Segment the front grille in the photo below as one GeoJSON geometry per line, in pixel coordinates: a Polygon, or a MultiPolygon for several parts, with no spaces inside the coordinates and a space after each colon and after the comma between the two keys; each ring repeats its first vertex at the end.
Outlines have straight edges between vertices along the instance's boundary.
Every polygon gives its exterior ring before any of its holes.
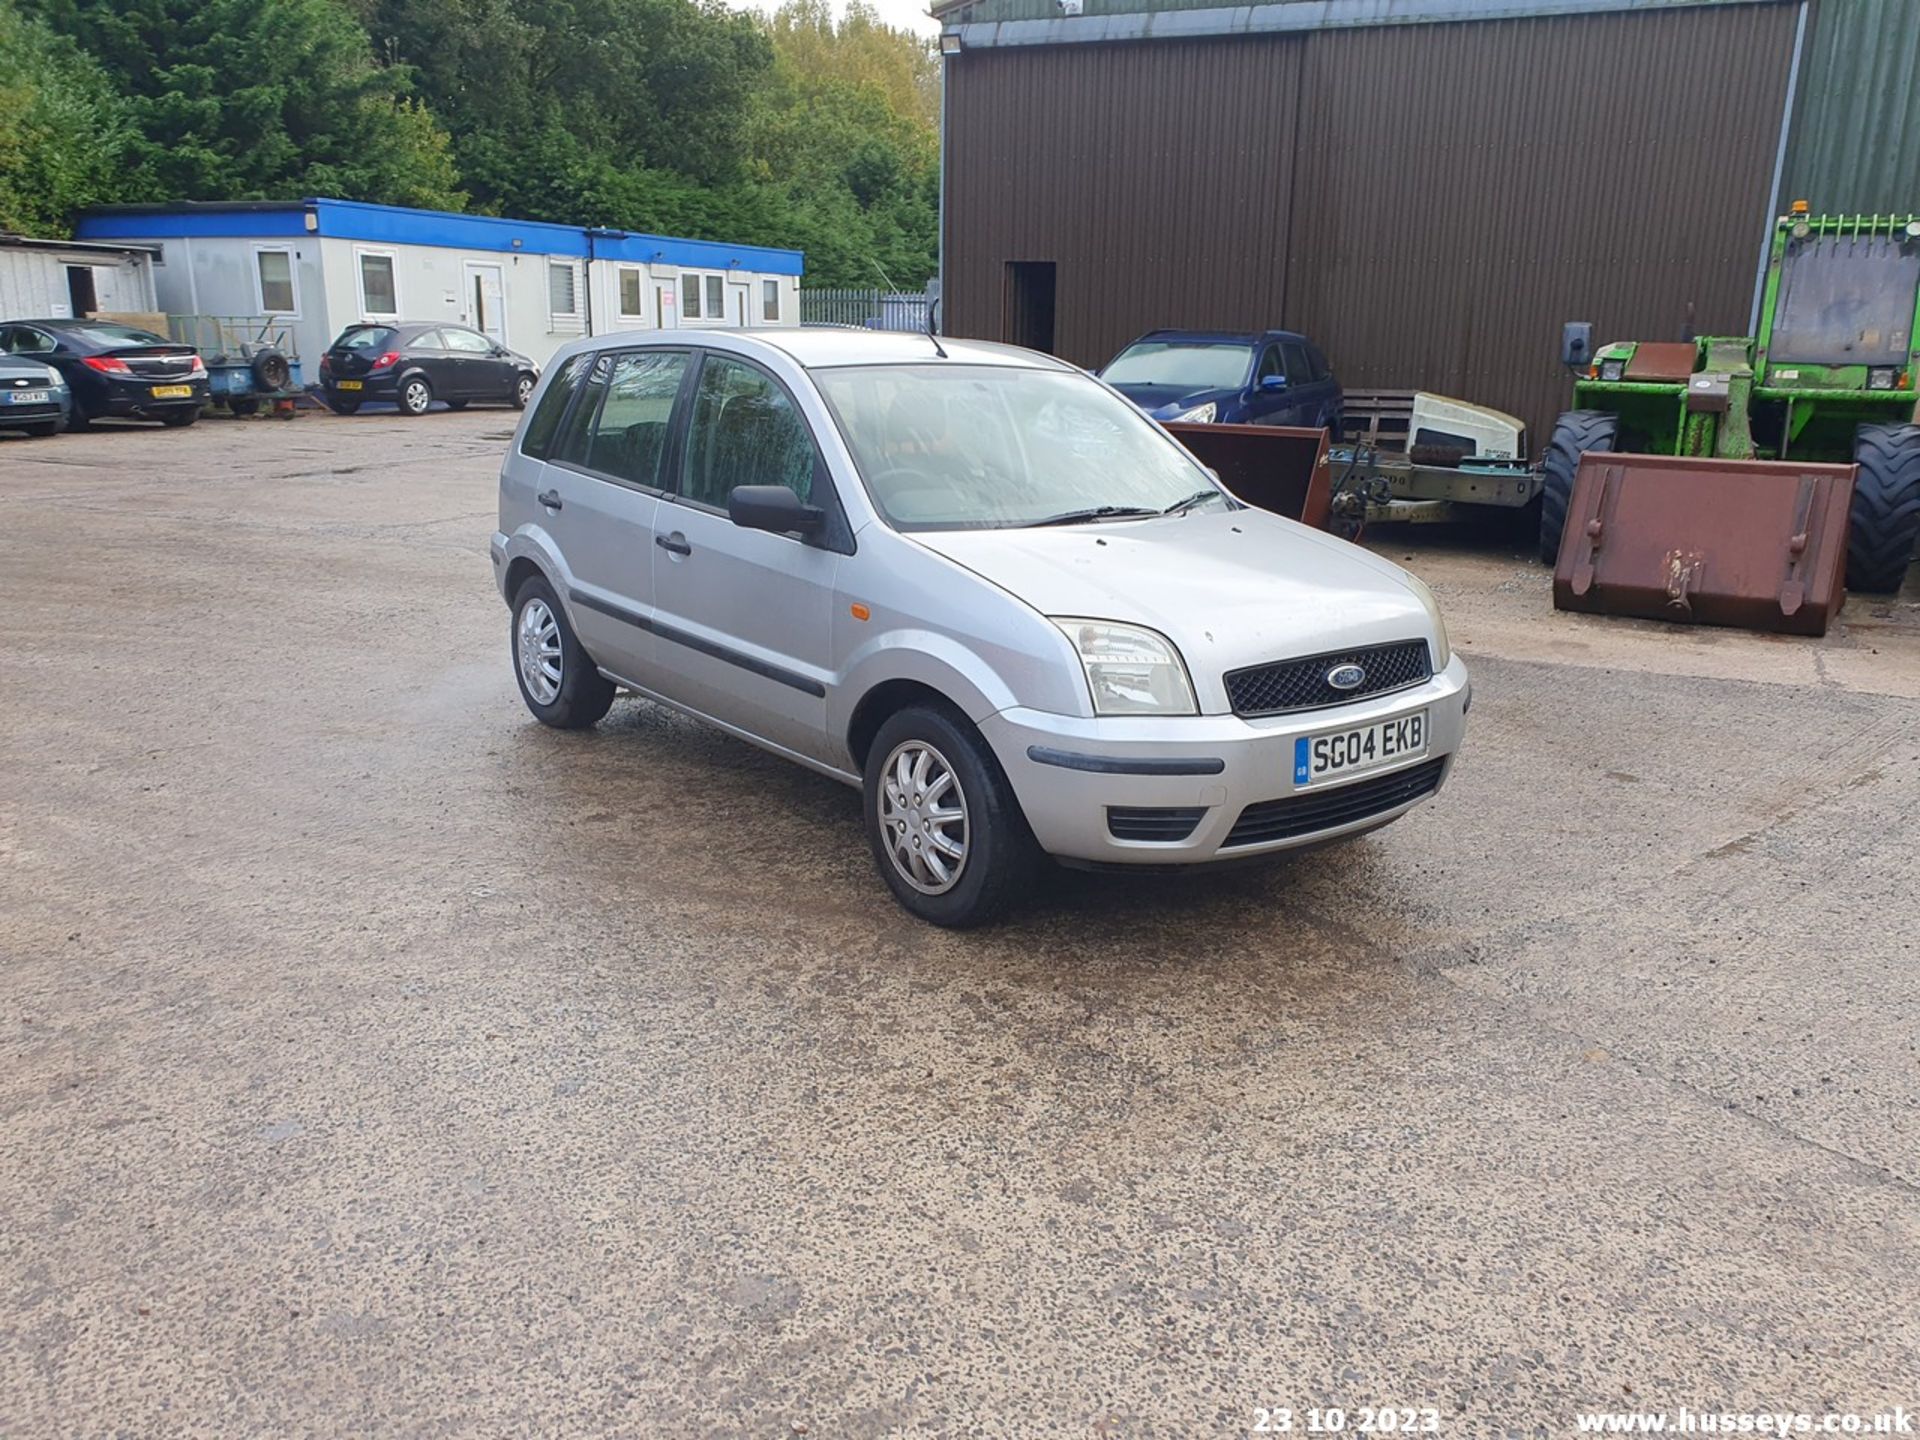
{"type": "Polygon", "coordinates": [[[1445,762],[1441,757],[1373,779],[1351,783],[1321,792],[1310,791],[1245,807],[1221,848],[1259,844],[1308,835],[1357,822],[1408,803],[1435,791],[1445,762]]]}
{"type": "Polygon", "coordinates": [[[1376,645],[1251,667],[1226,674],[1225,683],[1234,713],[1243,717],[1267,715],[1335,706],[1422,683],[1432,677],[1431,655],[1424,639],[1376,645]],[[1329,684],[1326,676],[1337,667],[1350,664],[1363,668],[1366,678],[1356,687],[1342,691],[1329,684]]]}
{"type": "Polygon", "coordinates": [[[1108,830],[1115,839],[1168,843],[1182,841],[1190,836],[1205,813],[1205,807],[1107,807],[1108,830]]]}

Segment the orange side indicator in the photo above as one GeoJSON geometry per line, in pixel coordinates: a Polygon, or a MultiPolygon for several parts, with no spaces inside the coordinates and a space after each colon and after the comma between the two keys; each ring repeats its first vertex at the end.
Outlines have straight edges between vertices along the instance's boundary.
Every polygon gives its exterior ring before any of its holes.
{"type": "Polygon", "coordinates": [[[871,613],[869,607],[864,604],[856,602],[850,605],[850,613],[855,619],[863,622],[869,620],[871,613]]]}

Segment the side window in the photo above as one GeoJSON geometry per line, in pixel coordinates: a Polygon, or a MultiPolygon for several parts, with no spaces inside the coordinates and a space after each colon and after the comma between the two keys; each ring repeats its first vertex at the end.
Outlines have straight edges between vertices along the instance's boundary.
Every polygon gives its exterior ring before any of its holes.
{"type": "Polygon", "coordinates": [[[1312,366],[1312,378],[1316,381],[1323,381],[1332,378],[1331,369],[1324,354],[1317,346],[1309,344],[1307,348],[1309,359],[1312,366]]]}
{"type": "Polygon", "coordinates": [[[584,465],[596,472],[651,488],[659,488],[670,417],[687,363],[686,353],[653,351],[622,354],[615,359],[606,382],[605,395],[587,432],[584,465]]]}
{"type": "Polygon", "coordinates": [[[1282,375],[1283,371],[1280,362],[1280,354],[1278,345],[1268,345],[1263,349],[1255,377],[1256,384],[1268,377],[1282,375]]]}
{"type": "Polygon", "coordinates": [[[521,448],[524,454],[537,458],[547,459],[562,417],[573,394],[580,387],[593,357],[589,354],[577,354],[564,361],[548,387],[528,424],[521,448]]]}
{"type": "Polygon", "coordinates": [[[56,347],[53,337],[29,326],[20,325],[11,328],[6,332],[5,347],[10,353],[25,354],[50,354],[56,347]]]}
{"type": "Polygon", "coordinates": [[[1285,372],[1293,385],[1308,383],[1311,378],[1311,368],[1302,342],[1289,340],[1281,342],[1285,372]]]}
{"type": "Polygon", "coordinates": [[[450,350],[461,353],[490,354],[492,350],[491,342],[473,331],[450,328],[438,332],[450,350]]]}
{"type": "Polygon", "coordinates": [[[438,353],[445,353],[446,347],[441,331],[429,330],[420,333],[413,339],[405,344],[406,350],[438,353]]]}
{"type": "Polygon", "coordinates": [[[762,370],[733,359],[710,354],[701,368],[688,429],[681,493],[686,499],[724,509],[733,488],[745,485],[784,485],[804,500],[810,500],[816,455],[810,431],[783,389],[762,370]]]}
{"type": "Polygon", "coordinates": [[[595,419],[612,369],[613,358],[605,352],[591,356],[591,365],[584,390],[577,403],[567,415],[557,436],[549,459],[584,466],[595,419]]]}

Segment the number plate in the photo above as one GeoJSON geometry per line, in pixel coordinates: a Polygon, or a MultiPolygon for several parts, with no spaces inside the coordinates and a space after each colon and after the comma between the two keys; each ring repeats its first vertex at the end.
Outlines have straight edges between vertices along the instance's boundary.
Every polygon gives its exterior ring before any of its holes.
{"type": "Polygon", "coordinates": [[[188,385],[156,385],[151,387],[151,396],[156,399],[189,398],[193,395],[192,387],[188,385]]]}
{"type": "Polygon", "coordinates": [[[1338,776],[1343,777],[1421,757],[1426,753],[1430,731],[1428,711],[1421,711],[1380,722],[1300,737],[1295,741],[1294,780],[1297,787],[1338,776]]]}
{"type": "Polygon", "coordinates": [[[340,380],[335,382],[335,388],[342,391],[358,391],[363,389],[363,382],[356,380],[340,380]]]}
{"type": "Polygon", "coordinates": [[[50,402],[50,392],[46,390],[8,391],[9,402],[15,404],[46,404],[50,402]]]}

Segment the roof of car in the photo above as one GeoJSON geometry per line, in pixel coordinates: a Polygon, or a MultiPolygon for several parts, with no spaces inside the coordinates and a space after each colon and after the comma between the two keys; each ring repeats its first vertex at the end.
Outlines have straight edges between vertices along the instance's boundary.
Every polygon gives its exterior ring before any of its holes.
{"type": "Polygon", "coordinates": [[[1228,331],[1175,329],[1170,328],[1151,331],[1136,338],[1132,343],[1148,341],[1173,341],[1189,343],[1256,343],[1269,340],[1306,340],[1305,336],[1299,332],[1282,329],[1272,329],[1261,331],[1228,331]]]}
{"type": "MultiPolygon", "coordinates": [[[[756,343],[780,351],[806,368],[940,362],[942,349],[948,362],[1069,370],[1076,368],[1049,355],[1009,345],[941,336],[937,341],[920,331],[888,331],[820,326],[694,332],[695,342],[724,345],[729,341],[740,342],[738,348],[749,351],[756,343]]],[[[648,340],[672,338],[659,332],[643,332],[648,340]]]]}

